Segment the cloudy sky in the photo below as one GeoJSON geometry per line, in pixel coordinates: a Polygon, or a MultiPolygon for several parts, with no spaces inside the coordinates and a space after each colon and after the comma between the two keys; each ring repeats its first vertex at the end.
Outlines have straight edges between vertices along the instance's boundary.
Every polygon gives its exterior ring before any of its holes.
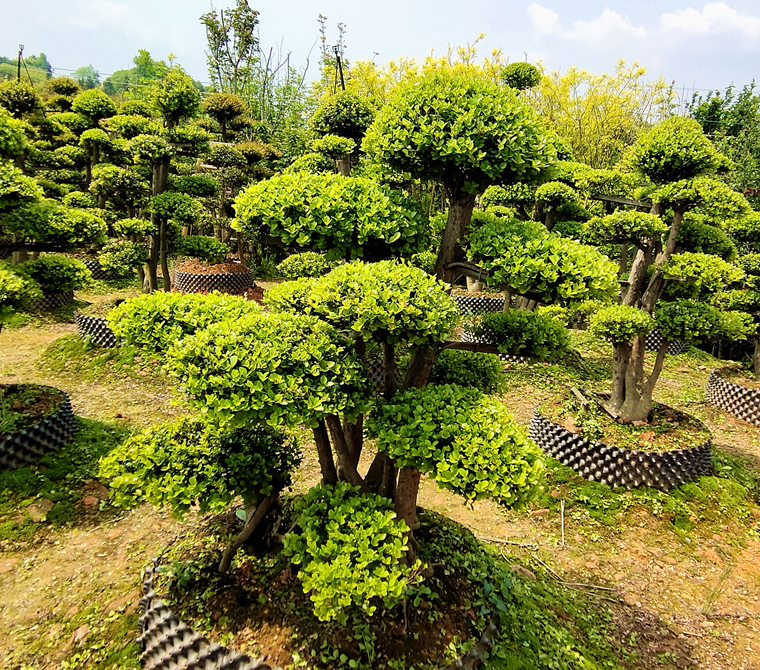
{"type": "MultiPolygon", "coordinates": [[[[311,72],[315,72],[319,13],[328,17],[329,40],[337,38],[337,22],[346,24],[347,58],[385,62],[401,55],[422,58],[432,50],[443,53],[447,46],[472,42],[483,32],[482,54],[497,46],[514,60],[542,61],[548,69],[563,71],[573,65],[599,73],[613,70],[617,59],[638,60],[653,78],[660,76],[682,88],[712,89],[751,82],[760,72],[760,0],[730,0],[704,3],[693,0],[639,0],[635,2],[584,0],[373,0],[248,0],[260,13],[261,42],[267,46],[281,45],[285,52],[292,52],[292,61],[303,65],[313,47],[311,72]]],[[[147,48],[156,59],[172,53],[195,78],[207,80],[204,51],[206,34],[197,17],[211,8],[210,0],[35,0],[30,6],[23,2],[6,3],[0,28],[0,55],[14,56],[19,42],[25,44],[25,54],[45,52],[59,75],[88,63],[104,74],[129,66],[138,48],[147,48]]],[[[233,0],[216,0],[216,8],[234,5],[233,0]]]]}

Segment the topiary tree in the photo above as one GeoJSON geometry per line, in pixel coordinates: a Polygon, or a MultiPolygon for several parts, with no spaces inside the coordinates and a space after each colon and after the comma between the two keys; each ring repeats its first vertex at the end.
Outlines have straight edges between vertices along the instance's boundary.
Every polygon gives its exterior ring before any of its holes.
{"type": "Polygon", "coordinates": [[[197,220],[199,216],[199,209],[192,197],[178,192],[167,191],[151,198],[148,209],[157,223],[158,237],[151,245],[151,252],[148,265],[150,269],[151,285],[157,268],[155,261],[159,261],[161,265],[165,292],[171,291],[171,280],[168,265],[169,241],[169,222],[171,221],[178,226],[192,226],[197,220]]]}
{"type": "Polygon", "coordinates": [[[443,184],[449,204],[447,224],[440,247],[436,270],[438,278],[452,281],[456,273],[448,265],[465,257],[458,241],[466,235],[477,195],[491,185],[530,181],[541,176],[556,156],[536,113],[510,89],[496,84],[479,75],[446,69],[434,71],[399,87],[397,92],[378,114],[364,141],[364,150],[395,169],[410,172],[413,177],[435,180],[443,184]]]}
{"type": "Polygon", "coordinates": [[[537,86],[541,80],[541,74],[540,70],[530,63],[524,62],[516,62],[510,64],[503,69],[500,76],[501,80],[509,87],[518,91],[526,90],[537,86]]]}
{"type": "Polygon", "coordinates": [[[111,98],[102,91],[98,89],[89,89],[78,94],[74,99],[72,105],[72,112],[80,114],[90,119],[92,125],[96,125],[101,120],[113,116],[118,112],[115,104],[111,98]]]}
{"type": "Polygon", "coordinates": [[[624,283],[621,308],[603,310],[592,322],[592,327],[614,344],[613,392],[607,407],[612,414],[628,421],[646,421],[652,409],[652,392],[659,377],[670,340],[676,338],[691,342],[718,337],[722,328],[728,338],[746,336],[748,323],[739,317],[724,318],[708,304],[710,294],[742,277],[743,273],[717,256],[689,251],[677,253],[678,244],[688,244],[689,226],[681,233],[685,215],[690,209],[714,220],[743,217],[749,208],[744,198],[710,176],[727,166],[727,161],[711,144],[696,121],[674,116],[661,123],[639,139],[630,152],[628,163],[640,177],[651,182],[639,195],[650,197],[653,204],[651,213],[621,212],[591,219],[585,228],[588,237],[599,242],[634,243],[636,250],[628,281],[624,283]],[[653,317],[664,338],[651,372],[646,374],[644,364],[646,331],[653,326],[653,317]],[[633,315],[632,309],[640,310],[644,316],[633,315]]]}
{"type": "Polygon", "coordinates": [[[152,104],[163,118],[167,128],[172,128],[184,119],[194,118],[200,112],[200,94],[190,77],[178,67],[173,67],[165,77],[153,85],[149,93],[152,104]]]}
{"type": "Polygon", "coordinates": [[[48,89],[55,94],[67,97],[72,97],[81,91],[79,85],[73,78],[63,76],[50,78],[46,83],[48,89]]]}
{"type": "Polygon", "coordinates": [[[42,295],[38,284],[30,277],[18,273],[15,268],[4,263],[0,263],[0,326],[10,318],[15,310],[27,308],[38,298],[42,295]]]}
{"type": "Polygon", "coordinates": [[[82,261],[57,255],[47,254],[18,266],[18,272],[37,283],[43,292],[64,292],[82,289],[92,281],[92,274],[82,261]]]}
{"type": "Polygon", "coordinates": [[[222,142],[228,142],[227,127],[229,122],[246,113],[247,107],[244,101],[238,96],[232,93],[224,92],[218,92],[210,95],[203,100],[201,109],[218,123],[221,128],[222,142]]]}
{"type": "Polygon", "coordinates": [[[24,83],[18,83],[11,80],[0,82],[0,107],[5,108],[15,119],[21,119],[26,115],[33,113],[40,105],[40,101],[39,97],[32,86],[24,83]]]}

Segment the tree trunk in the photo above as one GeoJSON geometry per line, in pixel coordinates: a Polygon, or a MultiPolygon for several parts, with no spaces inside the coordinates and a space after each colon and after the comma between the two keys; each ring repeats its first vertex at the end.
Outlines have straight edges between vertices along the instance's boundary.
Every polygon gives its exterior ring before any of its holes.
{"type": "Polygon", "coordinates": [[[458,190],[449,193],[449,209],[447,223],[440,246],[435,269],[437,278],[451,284],[456,278],[456,272],[446,269],[449,264],[466,259],[459,241],[464,238],[467,232],[477,196],[458,190]]]}
{"type": "Polygon", "coordinates": [[[622,244],[620,249],[619,264],[619,270],[620,274],[624,274],[628,269],[628,243],[622,244]]]}
{"type": "Polygon", "coordinates": [[[317,450],[322,476],[322,484],[333,485],[337,483],[338,479],[333,457],[332,450],[326,425],[324,420],[320,420],[317,427],[313,428],[313,434],[317,450]]]}
{"type": "Polygon", "coordinates": [[[547,230],[551,232],[555,224],[556,220],[556,209],[553,205],[549,205],[545,212],[544,224],[547,230]]]}
{"type": "Polygon", "coordinates": [[[398,481],[395,498],[395,508],[397,520],[405,522],[409,529],[407,533],[408,543],[408,551],[402,562],[411,565],[415,562],[416,555],[413,546],[413,530],[416,524],[416,506],[421,474],[419,470],[412,468],[402,468],[399,473],[398,481]]]}
{"type": "Polygon", "coordinates": [[[757,381],[760,381],[760,339],[756,339],[754,345],[753,361],[755,376],[757,381]]]}
{"type": "Polygon", "coordinates": [[[364,481],[352,463],[343,428],[338,415],[326,415],[325,422],[329,430],[337,459],[337,466],[338,480],[347,482],[360,488],[362,493],[367,492],[367,488],[364,481]]]}
{"type": "Polygon", "coordinates": [[[245,507],[246,517],[244,528],[232,541],[225,550],[219,566],[219,573],[226,573],[229,569],[233,558],[238,549],[245,543],[264,517],[271,507],[276,501],[279,495],[279,491],[273,493],[259,503],[250,504],[245,507]]]}
{"type": "Polygon", "coordinates": [[[350,154],[343,154],[336,160],[336,164],[339,174],[345,177],[350,176],[351,168],[351,158],[350,154]]]}
{"type": "Polygon", "coordinates": [[[170,292],[172,284],[168,265],[167,236],[167,221],[162,220],[160,228],[160,234],[159,238],[160,248],[160,257],[163,279],[163,288],[165,292],[170,292]]]}

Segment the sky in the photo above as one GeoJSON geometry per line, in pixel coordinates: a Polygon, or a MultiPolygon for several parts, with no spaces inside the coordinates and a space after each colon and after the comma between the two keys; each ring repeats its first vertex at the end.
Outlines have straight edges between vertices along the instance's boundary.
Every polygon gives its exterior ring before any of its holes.
{"type": "MultiPolygon", "coordinates": [[[[750,83],[760,72],[760,0],[730,0],[704,3],[691,0],[639,0],[635,2],[583,0],[373,0],[248,0],[252,8],[259,11],[261,44],[291,54],[291,62],[304,67],[311,53],[310,74],[317,76],[319,14],[327,16],[328,42],[338,39],[337,23],[346,24],[347,59],[383,63],[402,56],[422,59],[431,52],[445,54],[447,47],[472,43],[484,32],[478,51],[483,55],[500,47],[511,60],[540,61],[547,70],[565,72],[571,65],[599,74],[613,71],[618,60],[639,61],[653,80],[661,76],[689,98],[691,89],[705,91],[750,83]]],[[[16,56],[19,42],[25,44],[25,54],[46,53],[58,75],[88,64],[104,74],[129,67],[138,49],[147,49],[156,60],[171,54],[196,79],[208,81],[205,57],[205,31],[198,18],[212,7],[209,0],[35,0],[31,6],[21,2],[5,3],[0,24],[0,55],[16,56]]],[[[216,9],[234,5],[234,0],[216,0],[216,9]]]]}

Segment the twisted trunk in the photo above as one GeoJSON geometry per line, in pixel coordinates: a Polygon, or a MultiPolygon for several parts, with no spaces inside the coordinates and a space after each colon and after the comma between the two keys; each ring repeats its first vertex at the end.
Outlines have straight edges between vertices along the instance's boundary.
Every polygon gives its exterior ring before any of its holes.
{"type": "Polygon", "coordinates": [[[263,519],[271,507],[276,501],[279,495],[279,490],[262,500],[245,506],[246,518],[245,524],[243,529],[232,541],[226,548],[223,554],[219,567],[219,573],[226,573],[229,569],[233,558],[238,549],[245,543],[263,519]]]}

